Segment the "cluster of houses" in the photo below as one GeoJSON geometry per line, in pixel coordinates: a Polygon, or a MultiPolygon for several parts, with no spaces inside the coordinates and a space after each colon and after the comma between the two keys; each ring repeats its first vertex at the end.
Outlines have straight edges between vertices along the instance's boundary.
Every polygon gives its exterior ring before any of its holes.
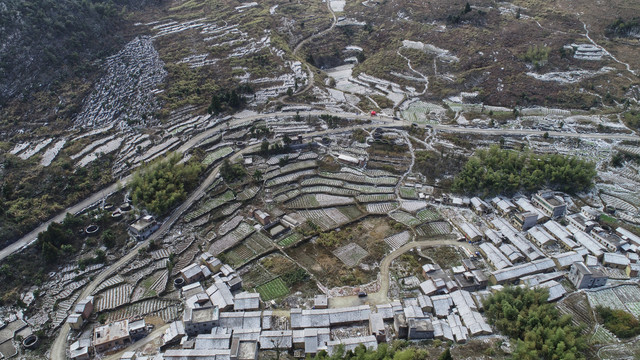
{"type": "MultiPolygon", "coordinates": [[[[135,320],[125,320],[112,322],[108,324],[93,328],[93,334],[91,338],[81,338],[71,344],[70,347],[69,357],[73,360],[85,360],[89,359],[96,353],[102,352],[131,343],[144,337],[148,334],[150,327],[146,324],[144,319],[139,319],[135,320]]],[[[67,319],[67,323],[73,330],[80,330],[85,322],[93,312],[94,306],[94,296],[89,296],[82,300],[75,306],[74,311],[67,319]]]]}
{"type": "Polygon", "coordinates": [[[482,230],[472,223],[464,222],[454,224],[469,242],[481,242],[478,246],[485,259],[495,270],[490,273],[488,281],[492,284],[512,284],[521,281],[523,277],[545,274],[541,277],[547,280],[537,285],[559,290],[561,286],[556,280],[566,276],[578,289],[604,286],[609,278],[620,278],[637,277],[640,270],[639,253],[640,237],[621,227],[611,231],[598,226],[599,211],[587,206],[581,208],[580,212],[567,215],[567,205],[562,195],[551,191],[540,191],[529,199],[525,197],[514,199],[496,197],[487,202],[477,197],[468,200],[469,205],[478,214],[488,219],[488,226],[482,230]]]}

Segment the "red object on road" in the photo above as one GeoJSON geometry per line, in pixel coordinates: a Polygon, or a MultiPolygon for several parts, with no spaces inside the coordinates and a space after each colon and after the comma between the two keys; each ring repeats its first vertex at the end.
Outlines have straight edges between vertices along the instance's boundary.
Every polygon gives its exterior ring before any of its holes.
{"type": "Polygon", "coordinates": [[[376,116],[377,115],[375,111],[371,111],[371,116],[376,116]]]}

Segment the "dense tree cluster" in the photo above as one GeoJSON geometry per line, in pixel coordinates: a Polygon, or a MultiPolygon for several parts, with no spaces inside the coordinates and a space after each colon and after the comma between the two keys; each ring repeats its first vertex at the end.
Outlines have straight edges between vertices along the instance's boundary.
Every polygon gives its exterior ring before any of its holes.
{"type": "Polygon", "coordinates": [[[188,192],[197,186],[199,175],[203,170],[203,166],[199,163],[192,161],[184,163],[179,163],[182,157],[179,153],[171,153],[165,159],[153,163],[144,167],[135,173],[132,180],[128,186],[131,192],[131,198],[134,205],[143,207],[152,213],[158,216],[164,215],[174,206],[185,199],[188,192]]]}
{"type": "Polygon", "coordinates": [[[454,180],[452,190],[459,193],[480,194],[487,196],[503,193],[513,193],[519,191],[534,191],[544,187],[548,187],[571,193],[582,191],[588,189],[592,186],[592,181],[596,174],[595,165],[589,162],[556,154],[546,154],[540,155],[529,152],[522,152],[500,149],[497,145],[485,150],[479,150],[465,164],[454,180]]]}
{"type": "Polygon", "coordinates": [[[243,84],[230,91],[219,91],[212,96],[212,99],[208,108],[208,112],[215,115],[228,110],[236,110],[240,109],[245,105],[246,101],[242,94],[253,94],[254,92],[252,87],[248,84],[243,84]]]}
{"type": "Polygon", "coordinates": [[[519,287],[507,287],[488,298],[484,304],[485,312],[490,323],[496,326],[502,332],[516,341],[516,348],[512,358],[521,360],[556,359],[583,359],[584,357],[581,352],[586,346],[584,338],[580,335],[581,329],[572,325],[570,315],[560,316],[555,305],[547,302],[548,296],[548,291],[543,289],[527,289],[519,287]]]}
{"type": "Polygon", "coordinates": [[[601,306],[597,306],[596,310],[599,317],[606,328],[620,338],[631,338],[640,335],[640,322],[631,314],[625,311],[601,306]]]}

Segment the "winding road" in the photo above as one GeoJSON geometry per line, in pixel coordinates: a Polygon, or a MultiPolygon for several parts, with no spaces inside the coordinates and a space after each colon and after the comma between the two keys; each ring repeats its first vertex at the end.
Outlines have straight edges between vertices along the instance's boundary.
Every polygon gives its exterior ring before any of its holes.
{"type": "MultiPolygon", "coordinates": [[[[505,129],[464,127],[453,125],[432,125],[433,130],[454,133],[494,136],[543,136],[547,134],[551,137],[611,140],[619,140],[640,141],[640,136],[633,134],[605,133],[576,133],[557,131],[547,131],[531,129],[505,129]]],[[[69,207],[57,215],[42,224],[12,244],[0,250],[0,260],[20,250],[34,241],[39,233],[46,230],[52,221],[61,222],[67,213],[74,214],[102,200],[111,193],[117,191],[118,187],[126,185],[130,179],[129,175],[110,185],[78,203],[69,207]]],[[[407,126],[407,121],[397,120],[381,116],[375,117],[345,113],[315,110],[315,111],[298,112],[300,116],[312,116],[327,115],[360,120],[375,120],[377,123],[365,124],[337,129],[307,133],[305,137],[350,131],[359,128],[373,128],[378,127],[389,128],[407,126]]],[[[176,151],[184,153],[198,145],[202,141],[221,131],[223,125],[218,125],[193,137],[180,146],[176,151]]],[[[291,111],[259,114],[236,118],[229,121],[229,127],[240,125],[269,117],[284,117],[297,115],[291,111]]]]}

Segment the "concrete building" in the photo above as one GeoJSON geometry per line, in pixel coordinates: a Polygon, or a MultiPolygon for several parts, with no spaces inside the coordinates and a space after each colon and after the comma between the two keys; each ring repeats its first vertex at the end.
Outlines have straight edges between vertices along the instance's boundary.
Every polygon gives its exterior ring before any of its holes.
{"type": "Polygon", "coordinates": [[[622,249],[626,245],[628,245],[628,242],[620,237],[614,233],[610,233],[600,228],[595,228],[591,233],[592,237],[602,245],[606,247],[609,251],[614,252],[622,249]]]}
{"type": "Polygon", "coordinates": [[[254,217],[259,223],[263,225],[263,226],[268,224],[272,221],[270,215],[263,211],[258,209],[253,212],[254,217]]]}
{"type": "Polygon", "coordinates": [[[472,224],[466,222],[462,222],[458,224],[456,224],[456,225],[466,239],[473,242],[478,241],[482,239],[482,234],[478,228],[472,224]]]}
{"type": "Polygon", "coordinates": [[[538,215],[533,212],[526,212],[520,213],[515,215],[512,219],[513,224],[520,230],[525,231],[533,227],[537,224],[538,219],[538,215]]]}
{"type": "Polygon", "coordinates": [[[386,336],[387,338],[386,329],[384,323],[383,315],[380,313],[371,313],[369,320],[369,330],[371,335],[375,336],[379,343],[386,342],[386,336]]]}
{"type": "Polygon", "coordinates": [[[479,214],[484,214],[489,212],[491,208],[490,207],[488,203],[478,197],[474,197],[470,199],[471,205],[476,213],[479,214]]]}
{"type": "Polygon", "coordinates": [[[71,329],[77,330],[81,330],[83,323],[84,325],[84,320],[81,314],[74,313],[76,314],[70,314],[66,321],[69,325],[71,329]]]}
{"type": "Polygon", "coordinates": [[[624,269],[630,264],[630,259],[625,256],[621,254],[611,253],[603,253],[602,265],[613,268],[624,269]]]}
{"type": "Polygon", "coordinates": [[[479,245],[479,247],[481,252],[490,264],[497,270],[498,270],[513,266],[513,263],[497,248],[491,243],[483,243],[479,245]]]}
{"type": "Polygon", "coordinates": [[[156,230],[160,227],[160,224],[155,220],[153,216],[148,215],[139,219],[135,222],[129,226],[129,232],[132,236],[141,241],[146,239],[156,230]]]}
{"type": "Polygon", "coordinates": [[[138,319],[140,320],[130,321],[128,325],[128,330],[132,341],[136,341],[146,336],[148,332],[148,330],[144,319],[138,319]]]}
{"type": "Polygon", "coordinates": [[[547,191],[540,191],[532,197],[533,204],[541,208],[546,215],[553,219],[565,216],[566,210],[566,204],[563,198],[559,196],[555,195],[554,191],[545,190],[547,191]]]}
{"type": "Polygon", "coordinates": [[[184,279],[186,284],[189,284],[203,280],[205,277],[202,269],[199,264],[194,263],[180,270],[180,276],[184,279]]]}
{"type": "Polygon", "coordinates": [[[578,253],[574,251],[565,252],[560,254],[553,255],[552,258],[555,261],[557,269],[561,270],[565,270],[570,268],[574,263],[579,262],[583,262],[584,260],[583,256],[578,253]]]}
{"type": "Polygon", "coordinates": [[[94,306],[94,297],[92,296],[88,296],[76,304],[75,308],[74,309],[74,313],[79,314],[81,315],[83,319],[88,319],[92,312],[93,312],[94,306]]]}
{"type": "Polygon", "coordinates": [[[187,307],[184,312],[183,316],[184,330],[187,335],[192,336],[199,334],[209,333],[211,329],[218,326],[219,322],[219,309],[216,307],[196,308],[194,309],[187,307]]]}
{"type": "Polygon", "coordinates": [[[491,284],[502,284],[515,282],[524,276],[545,272],[551,270],[555,267],[555,263],[552,259],[546,258],[537,260],[519,265],[495,271],[491,273],[490,280],[491,284]]]}
{"type": "Polygon", "coordinates": [[[93,334],[93,346],[96,352],[103,352],[115,347],[124,345],[131,342],[131,338],[129,334],[128,324],[129,324],[128,320],[124,320],[111,323],[101,326],[95,328],[93,334]]]}
{"type": "Polygon", "coordinates": [[[327,309],[328,307],[328,300],[327,295],[321,294],[320,295],[316,295],[314,298],[314,308],[317,309],[327,309]]]}
{"type": "Polygon", "coordinates": [[[580,262],[575,262],[571,267],[568,275],[568,278],[578,289],[598,287],[606,285],[607,280],[607,276],[598,269],[594,267],[587,267],[584,263],[580,262]]]}
{"type": "Polygon", "coordinates": [[[626,267],[625,271],[626,275],[630,277],[636,277],[640,276],[640,263],[631,263],[626,267]]]}
{"type": "Polygon", "coordinates": [[[237,294],[234,298],[234,311],[247,311],[258,310],[260,307],[260,293],[255,293],[244,292],[237,294]]]}
{"type": "Polygon", "coordinates": [[[639,247],[640,247],[640,236],[639,236],[624,228],[620,227],[619,227],[617,228],[616,229],[616,234],[620,236],[622,239],[626,240],[630,243],[639,247]]]}
{"type": "Polygon", "coordinates": [[[590,220],[581,213],[577,213],[565,216],[569,223],[573,225],[582,231],[586,232],[590,232],[594,228],[597,223],[591,220],[590,220]]]}

